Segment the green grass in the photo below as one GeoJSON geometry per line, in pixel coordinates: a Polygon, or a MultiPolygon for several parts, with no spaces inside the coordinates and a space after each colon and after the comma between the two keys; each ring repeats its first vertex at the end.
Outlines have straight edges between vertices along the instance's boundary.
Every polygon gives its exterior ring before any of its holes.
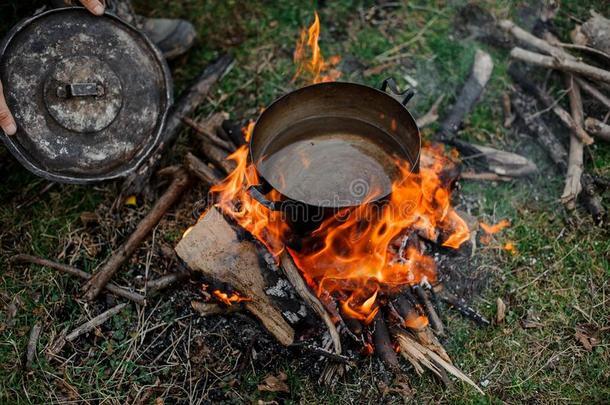
{"type": "MultiPolygon", "coordinates": [[[[576,327],[585,323],[607,328],[609,311],[610,241],[607,228],[595,227],[584,211],[566,214],[559,201],[564,181],[530,137],[502,128],[501,94],[509,90],[507,52],[458,35],[453,26],[458,8],[467,2],[411,1],[399,7],[374,11],[370,1],[332,1],[319,10],[322,25],[321,46],[325,55],[341,54],[344,79],[376,86],[387,76],[395,76],[402,87],[408,84],[407,76],[416,80],[418,93],[409,106],[419,116],[441,95],[445,95],[440,112],[447,112],[468,74],[476,47],[490,52],[495,62],[494,74],[479,104],[468,118],[460,137],[529,155],[540,167],[540,173],[527,179],[498,184],[465,182],[458,193],[457,206],[479,219],[492,223],[507,217],[513,224],[489,245],[480,245],[466,270],[469,277],[487,279],[487,286],[472,304],[493,319],[498,296],[508,305],[506,323],[480,329],[447,308],[442,315],[451,334],[444,342],[455,363],[478,383],[485,383],[485,398],[458,382],[446,389],[428,375],[418,376],[410,369],[407,374],[412,386],[411,401],[418,403],[602,403],[610,401],[610,358],[608,334],[600,333],[601,343],[589,352],[574,338],[576,327]],[[406,40],[405,57],[379,74],[364,77],[362,71],[381,64],[377,56],[406,40]],[[519,252],[515,256],[496,248],[511,239],[519,252]],[[523,320],[534,315],[542,327],[525,330],[523,320]]],[[[342,403],[403,402],[398,394],[380,395],[384,382],[375,358],[365,358],[332,388],[320,386],[309,362],[264,340],[253,343],[259,355],[237,372],[230,367],[249,355],[247,329],[256,327],[244,317],[232,322],[199,319],[190,312],[190,299],[197,296],[196,287],[168,292],[146,309],[128,308],[97,332],[64,347],[58,359],[44,356],[51,339],[116,303],[111,299],[87,305],[78,299],[80,282],[38,266],[13,266],[8,259],[15,253],[30,253],[72,263],[91,272],[123,241],[146,211],[146,206],[114,213],[109,210],[119,184],[85,187],[61,185],[37,197],[47,183],[27,173],[2,150],[0,193],[0,296],[4,309],[0,315],[0,403],[42,403],[84,400],[103,403],[132,403],[148,394],[147,404],[164,397],[166,403],[187,402],[191,399],[237,403],[274,400],[290,403],[342,403]],[[40,321],[44,327],[38,346],[39,355],[32,371],[24,371],[21,365],[31,326],[40,321]],[[286,372],[291,393],[260,393],[257,388],[267,373],[286,372]],[[100,222],[86,226],[79,218],[84,211],[97,212],[100,222]],[[10,303],[17,303],[17,314],[10,320],[10,303]]],[[[196,25],[199,37],[196,47],[186,56],[171,63],[177,91],[183,90],[205,65],[227,49],[234,53],[238,62],[197,113],[201,118],[214,111],[227,111],[236,119],[254,119],[261,108],[302,83],[291,81],[294,71],[292,52],[300,29],[312,21],[314,2],[226,2],[138,0],[135,8],[144,15],[188,18],[196,25]]],[[[171,271],[173,265],[156,253],[158,244],[173,245],[192,220],[191,207],[206,191],[198,188],[157,228],[154,241],[148,240],[116,280],[127,285],[134,277],[171,271]]],[[[590,7],[609,14],[600,1],[564,1],[556,20],[564,41],[575,20],[586,19],[590,7]]],[[[600,176],[610,176],[610,146],[599,143],[587,149],[587,168],[600,176]]],[[[0,21],[3,32],[38,3],[31,1],[0,5],[0,21]]],[[[523,16],[523,2],[484,0],[477,2],[499,18],[523,16]]],[[[186,132],[179,140],[178,151],[191,146],[186,132]]],[[[434,126],[424,131],[426,137],[434,132],[434,126]]],[[[178,162],[179,152],[169,157],[178,162]]]]}

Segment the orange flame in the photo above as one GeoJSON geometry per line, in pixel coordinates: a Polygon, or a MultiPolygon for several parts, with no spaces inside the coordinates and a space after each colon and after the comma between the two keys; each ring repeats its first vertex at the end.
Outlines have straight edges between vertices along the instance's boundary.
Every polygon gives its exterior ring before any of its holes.
{"type": "Polygon", "coordinates": [[[510,226],[510,221],[506,219],[502,219],[499,223],[492,225],[487,224],[483,222],[479,223],[484,232],[488,234],[493,234],[497,233],[510,226]]]}
{"type": "Polygon", "coordinates": [[[364,204],[352,210],[340,219],[332,217],[324,222],[312,235],[319,247],[311,251],[298,251],[289,250],[297,265],[314,286],[319,296],[337,294],[345,297],[341,306],[344,313],[369,323],[378,309],[376,299],[379,293],[390,294],[398,291],[402,286],[418,284],[425,279],[432,283],[436,278],[436,268],[433,258],[424,255],[415,247],[408,247],[401,258],[392,248],[392,244],[408,230],[430,240],[440,240],[443,246],[457,248],[470,237],[467,225],[450,206],[450,191],[443,186],[439,175],[442,170],[453,164],[443,153],[441,146],[426,146],[422,152],[428,156],[421,161],[432,162],[431,166],[421,166],[419,174],[411,174],[408,164],[397,162],[403,175],[394,183],[389,202],[381,207],[377,204],[364,204]]]}
{"type": "MultiPolygon", "coordinates": [[[[398,292],[404,285],[413,285],[425,280],[432,282],[437,278],[434,259],[423,254],[418,244],[409,244],[401,253],[395,246],[397,241],[406,236],[419,236],[437,242],[448,248],[457,248],[469,238],[470,233],[466,224],[451,207],[449,185],[443,183],[441,171],[454,167],[455,162],[445,155],[441,145],[428,145],[422,149],[420,173],[412,174],[408,162],[396,162],[402,175],[393,185],[391,194],[386,204],[366,203],[325,220],[312,235],[313,242],[299,251],[289,250],[306,281],[323,301],[338,300],[344,313],[369,324],[379,310],[379,300],[386,295],[398,292]]],[[[248,160],[248,146],[243,146],[227,158],[236,162],[236,168],[222,183],[211,188],[222,211],[259,240],[277,257],[283,252],[291,231],[278,212],[271,212],[251,197],[247,191],[250,186],[260,184],[255,168],[248,160]]],[[[336,76],[321,74],[332,64],[324,62],[318,44],[320,24],[316,13],[313,25],[302,32],[295,53],[298,68],[296,77],[305,72],[310,72],[314,83],[331,80],[336,76]],[[304,61],[305,45],[311,49],[311,60],[304,61]]],[[[419,315],[405,321],[406,326],[420,328],[427,324],[427,317],[419,315]]],[[[253,127],[251,122],[244,132],[249,141],[253,127]]],[[[281,195],[273,190],[267,197],[276,201],[281,195]]]]}
{"type": "Polygon", "coordinates": [[[215,290],[214,289],[213,294],[215,298],[229,306],[233,304],[233,303],[237,303],[245,301],[251,301],[251,299],[246,297],[241,296],[236,293],[231,293],[233,294],[229,295],[226,293],[219,290],[215,290]]]}
{"type": "Polygon", "coordinates": [[[327,63],[324,58],[319,47],[320,21],[316,11],[314,14],[314,21],[310,27],[302,30],[294,52],[293,58],[297,68],[293,81],[300,77],[306,73],[311,76],[311,83],[317,83],[335,81],[341,76],[341,72],[333,68],[340,62],[340,57],[335,55],[330,57],[327,63]],[[308,59],[307,48],[311,49],[310,50],[311,55],[308,59]]]}

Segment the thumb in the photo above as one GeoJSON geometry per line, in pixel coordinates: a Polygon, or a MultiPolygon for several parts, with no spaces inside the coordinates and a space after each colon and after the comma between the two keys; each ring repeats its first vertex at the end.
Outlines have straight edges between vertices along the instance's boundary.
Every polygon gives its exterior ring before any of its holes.
{"type": "Polygon", "coordinates": [[[96,15],[100,16],[104,14],[105,8],[104,4],[102,1],[98,0],[79,0],[82,5],[93,14],[96,15]]]}
{"type": "Polygon", "coordinates": [[[14,135],[17,129],[16,124],[12,115],[7,105],[3,92],[2,84],[0,81],[0,128],[8,135],[14,135]]]}

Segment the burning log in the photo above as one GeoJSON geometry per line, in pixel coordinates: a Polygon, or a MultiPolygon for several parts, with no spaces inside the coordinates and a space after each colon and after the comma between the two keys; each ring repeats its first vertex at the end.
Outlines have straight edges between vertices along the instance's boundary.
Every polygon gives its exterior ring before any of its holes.
{"type": "Polygon", "coordinates": [[[394,350],[388,329],[383,318],[383,313],[378,312],[374,321],[374,327],[373,340],[375,348],[375,351],[383,362],[393,371],[398,371],[400,368],[397,355],[394,350]]]}
{"type": "Polygon", "coordinates": [[[440,336],[445,336],[444,325],[434,307],[426,291],[419,285],[412,286],[412,288],[419,300],[423,303],[425,310],[426,314],[435,333],[440,336]]]}
{"type": "Polygon", "coordinates": [[[342,350],[340,337],[333,321],[325,308],[318,298],[311,292],[302,277],[297,267],[290,256],[286,253],[283,253],[281,259],[281,266],[288,279],[299,295],[323,321],[327,328],[331,337],[336,355],[337,354],[341,354],[342,350]]]}
{"type": "Polygon", "coordinates": [[[194,271],[200,272],[205,276],[216,281],[228,284],[248,299],[243,304],[246,309],[258,318],[267,330],[283,345],[291,345],[294,339],[294,330],[285,320],[270,298],[265,292],[266,286],[256,247],[253,242],[241,240],[233,228],[216,208],[210,208],[203,218],[187,232],[176,248],[177,255],[194,271]]]}
{"type": "Polygon", "coordinates": [[[83,288],[84,290],[84,299],[91,300],[96,298],[101,291],[123,264],[127,261],[165,214],[170,207],[177,201],[189,184],[190,180],[189,176],[183,169],[172,167],[166,169],[165,172],[173,175],[173,180],[168,188],[138,225],[136,229],[117,251],[113,253],[100,270],[91,277],[83,288]]]}
{"type": "MultiPolygon", "coordinates": [[[[11,261],[19,263],[30,263],[58,270],[62,272],[88,281],[93,275],[74,267],[29,255],[19,254],[11,258],[11,261]]],[[[107,283],[103,288],[116,295],[127,299],[141,305],[145,304],[145,297],[137,293],[128,290],[111,283],[107,283]]]]}
{"type": "Polygon", "coordinates": [[[585,128],[590,132],[597,136],[601,139],[607,142],[610,142],[610,125],[603,122],[592,117],[588,117],[584,122],[585,128]]]}
{"type": "Polygon", "coordinates": [[[155,150],[147,160],[131,174],[126,178],[122,186],[120,195],[115,205],[121,206],[128,196],[139,194],[146,188],[149,183],[150,179],[161,163],[161,159],[164,154],[171,146],[179,133],[183,123],[182,118],[191,115],[198,106],[205,101],[213,85],[223,77],[230,70],[233,65],[233,58],[229,55],[224,55],[207,67],[204,70],[191,87],[185,91],[174,105],[167,119],[162,139],[155,150]]]}

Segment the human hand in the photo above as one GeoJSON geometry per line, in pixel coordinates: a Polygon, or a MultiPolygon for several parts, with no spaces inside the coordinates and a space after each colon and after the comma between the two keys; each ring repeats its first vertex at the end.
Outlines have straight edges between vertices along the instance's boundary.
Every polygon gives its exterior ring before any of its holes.
{"type": "MultiPolygon", "coordinates": [[[[17,128],[13,115],[9,109],[5,99],[1,81],[0,84],[0,126],[6,135],[15,135],[17,128]]],[[[82,5],[93,14],[98,16],[103,14],[105,10],[104,2],[99,0],[78,0],[82,5]]]]}

